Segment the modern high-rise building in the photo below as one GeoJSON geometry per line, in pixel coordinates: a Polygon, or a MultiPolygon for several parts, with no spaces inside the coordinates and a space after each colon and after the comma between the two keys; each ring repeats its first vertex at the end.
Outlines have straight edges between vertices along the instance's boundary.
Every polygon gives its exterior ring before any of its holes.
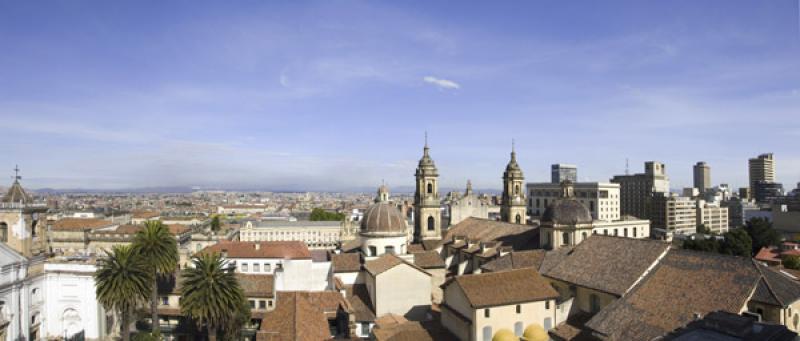
{"type": "Polygon", "coordinates": [[[729,211],[728,207],[717,204],[709,203],[704,200],[696,200],[696,211],[697,215],[696,220],[697,225],[704,225],[706,229],[713,233],[720,234],[728,232],[729,226],[729,211]]]}
{"type": "Polygon", "coordinates": [[[577,183],[577,168],[575,165],[565,164],[552,164],[551,167],[551,182],[555,184],[560,184],[567,179],[573,183],[577,183]]]}
{"type": "MultiPolygon", "coordinates": [[[[622,219],[620,212],[620,185],[616,183],[602,182],[584,182],[582,183],[573,183],[574,193],[574,198],[589,209],[593,219],[604,221],[614,221],[622,219]]],[[[559,199],[562,195],[561,184],[547,183],[528,183],[526,186],[528,194],[528,211],[531,217],[540,218],[549,205],[559,199]]]]}
{"type": "Polygon", "coordinates": [[[697,210],[696,201],[690,198],[667,193],[660,193],[652,197],[651,204],[651,214],[652,234],[657,237],[665,237],[669,239],[676,234],[690,234],[696,232],[697,222],[697,210]]]}
{"type": "Polygon", "coordinates": [[[693,168],[693,183],[695,188],[697,188],[700,194],[705,194],[707,190],[711,188],[710,168],[706,162],[701,161],[696,163],[693,168]]]}
{"type": "Polygon", "coordinates": [[[620,207],[621,215],[628,215],[643,219],[651,219],[652,198],[658,193],[669,193],[669,179],[666,174],[665,165],[659,162],[650,161],[645,163],[645,173],[629,175],[618,175],[611,179],[611,182],[620,184],[620,207]]]}
{"type": "Polygon", "coordinates": [[[765,153],[753,158],[749,159],[748,163],[749,169],[749,184],[751,199],[755,194],[756,185],[759,181],[768,182],[775,182],[775,165],[773,155],[772,153],[765,153]]]}
{"type": "Polygon", "coordinates": [[[767,203],[782,196],[783,196],[783,186],[781,183],[766,181],[757,181],[754,188],[752,188],[751,193],[754,200],[758,203],[767,203]]]}

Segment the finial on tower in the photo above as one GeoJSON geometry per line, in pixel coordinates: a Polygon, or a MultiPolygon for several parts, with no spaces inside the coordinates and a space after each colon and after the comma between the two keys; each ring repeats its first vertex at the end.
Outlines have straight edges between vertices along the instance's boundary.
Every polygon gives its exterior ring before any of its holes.
{"type": "Polygon", "coordinates": [[[19,165],[15,165],[14,172],[15,170],[15,173],[14,180],[17,181],[21,179],[21,176],[19,176],[19,172],[20,170],[18,166],[19,165]]]}
{"type": "Polygon", "coordinates": [[[424,147],[427,148],[428,148],[428,133],[429,132],[425,131],[424,138],[424,143],[425,141],[424,147]]]}

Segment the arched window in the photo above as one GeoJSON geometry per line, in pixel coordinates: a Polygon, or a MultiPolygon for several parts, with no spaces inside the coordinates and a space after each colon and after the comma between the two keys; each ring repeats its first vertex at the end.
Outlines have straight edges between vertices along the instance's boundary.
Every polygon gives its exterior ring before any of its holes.
{"type": "Polygon", "coordinates": [[[429,216],[427,220],[427,229],[428,231],[432,231],[435,230],[435,221],[433,217],[431,216],[429,216]]]}
{"type": "Polygon", "coordinates": [[[8,225],[4,222],[2,223],[0,223],[0,242],[8,243],[8,225]]]}
{"type": "Polygon", "coordinates": [[[427,192],[428,194],[432,194],[433,192],[433,188],[432,183],[429,182],[427,185],[427,192]]]}
{"type": "Polygon", "coordinates": [[[515,186],[514,194],[517,195],[519,194],[520,190],[520,188],[518,184],[516,185],[515,186]]]}
{"type": "Polygon", "coordinates": [[[518,224],[521,224],[521,217],[518,213],[515,218],[515,222],[518,224]]]}
{"type": "Polygon", "coordinates": [[[491,341],[492,339],[492,330],[491,326],[485,326],[482,331],[483,337],[483,341],[491,341]]]}
{"type": "Polygon", "coordinates": [[[564,245],[568,245],[570,244],[569,239],[569,234],[568,232],[564,232],[562,235],[562,244],[564,245]]]}
{"type": "Polygon", "coordinates": [[[520,337],[523,335],[523,322],[519,321],[514,324],[514,330],[515,336],[520,337]]]}

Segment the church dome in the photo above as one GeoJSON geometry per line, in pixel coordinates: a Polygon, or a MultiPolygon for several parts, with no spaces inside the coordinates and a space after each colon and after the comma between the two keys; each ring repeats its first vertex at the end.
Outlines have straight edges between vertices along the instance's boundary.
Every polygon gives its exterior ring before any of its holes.
{"type": "Polygon", "coordinates": [[[6,194],[3,198],[1,202],[10,203],[19,203],[26,204],[32,201],[31,197],[26,192],[22,187],[19,182],[20,181],[15,181],[6,194]]]}
{"type": "Polygon", "coordinates": [[[523,334],[523,340],[530,341],[545,341],[549,340],[549,336],[547,332],[543,327],[537,324],[532,324],[527,326],[523,334]]]}
{"type": "Polygon", "coordinates": [[[548,223],[564,225],[587,224],[593,221],[592,217],[588,209],[581,203],[574,199],[561,199],[548,206],[548,207],[543,214],[541,220],[542,223],[548,223]]]}
{"type": "Polygon", "coordinates": [[[557,200],[547,207],[541,218],[541,223],[549,223],[555,225],[567,225],[588,224],[594,222],[589,210],[584,205],[574,198],[573,184],[569,180],[562,182],[562,195],[561,199],[557,200]]]}
{"type": "Polygon", "coordinates": [[[496,332],[492,338],[492,341],[519,341],[519,337],[515,336],[513,332],[507,329],[501,329],[496,332]]]}
{"type": "Polygon", "coordinates": [[[399,209],[388,202],[384,201],[380,201],[370,206],[365,212],[361,224],[361,233],[367,234],[388,235],[396,235],[398,236],[406,234],[407,227],[405,218],[399,209]]]}

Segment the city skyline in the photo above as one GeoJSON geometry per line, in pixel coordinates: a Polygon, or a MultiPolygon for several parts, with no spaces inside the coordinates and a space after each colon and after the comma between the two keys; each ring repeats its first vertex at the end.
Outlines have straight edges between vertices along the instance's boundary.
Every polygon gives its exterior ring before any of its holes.
{"type": "Polygon", "coordinates": [[[60,2],[56,4],[0,3],[0,41],[5,51],[0,60],[0,119],[6,143],[0,144],[2,174],[13,175],[12,168],[19,163],[26,188],[113,189],[172,186],[284,188],[290,186],[329,191],[377,187],[383,179],[393,187],[413,187],[413,170],[422,154],[424,132],[428,130],[432,156],[439,169],[442,188],[463,188],[469,178],[476,188],[499,188],[514,137],[519,161],[527,182],[548,182],[551,163],[577,164],[580,181],[604,181],[624,173],[627,158],[631,174],[642,172],[645,160],[664,162],[673,189],[692,185],[692,164],[705,160],[711,168],[712,185],[727,183],[735,188],[747,186],[747,160],[767,151],[775,154],[777,178],[789,190],[800,180],[800,152],[795,147],[800,131],[797,109],[800,105],[800,39],[797,1],[761,3],[729,2],[650,4],[615,2],[599,7],[589,2],[551,5],[526,3],[462,6],[345,2],[295,4],[253,4],[244,9],[204,3],[188,5],[150,3],[116,4],[60,2]]]}

